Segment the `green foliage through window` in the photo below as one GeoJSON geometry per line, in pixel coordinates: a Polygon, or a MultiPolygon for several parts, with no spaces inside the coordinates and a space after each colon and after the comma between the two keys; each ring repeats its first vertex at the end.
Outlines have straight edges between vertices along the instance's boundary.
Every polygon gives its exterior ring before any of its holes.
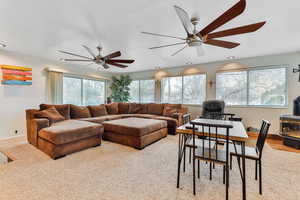
{"type": "Polygon", "coordinates": [[[129,75],[121,75],[119,78],[114,76],[113,78],[112,76],[112,82],[110,86],[111,92],[112,93],[111,96],[110,96],[113,102],[128,102],[130,97],[130,93],[129,92],[130,90],[129,85],[131,84],[132,80],[129,75]]]}

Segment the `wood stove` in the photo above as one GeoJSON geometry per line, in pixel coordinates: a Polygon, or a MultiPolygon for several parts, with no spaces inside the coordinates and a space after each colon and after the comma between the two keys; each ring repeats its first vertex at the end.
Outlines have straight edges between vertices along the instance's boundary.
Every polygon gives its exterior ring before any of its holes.
{"type": "Polygon", "coordinates": [[[280,118],[280,128],[281,134],[283,138],[283,144],[285,145],[299,149],[300,149],[300,97],[298,97],[298,98],[294,100],[294,104],[293,115],[281,115],[280,118]]]}

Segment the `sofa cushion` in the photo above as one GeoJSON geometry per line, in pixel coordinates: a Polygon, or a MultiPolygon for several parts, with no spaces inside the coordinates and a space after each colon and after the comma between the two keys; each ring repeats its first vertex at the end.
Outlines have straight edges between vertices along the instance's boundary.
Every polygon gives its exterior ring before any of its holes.
{"type": "Polygon", "coordinates": [[[59,144],[64,144],[76,141],[94,136],[99,135],[99,138],[103,132],[103,127],[102,125],[84,121],[74,120],[66,120],[61,122],[56,123],[51,126],[47,128],[42,129],[39,133],[39,137],[40,137],[54,144],[61,145],[59,144]]]}
{"type": "Polygon", "coordinates": [[[104,105],[106,106],[107,112],[109,114],[114,114],[112,115],[118,114],[118,103],[113,103],[109,104],[104,105]]]}
{"type": "Polygon", "coordinates": [[[157,115],[147,114],[122,114],[121,117],[124,118],[136,117],[139,118],[150,118],[151,119],[157,117],[157,115]]]}
{"type": "Polygon", "coordinates": [[[92,117],[90,112],[88,108],[86,106],[82,106],[70,105],[70,111],[71,119],[87,118],[92,117]]]}
{"type": "Polygon", "coordinates": [[[167,122],[168,126],[168,127],[172,127],[177,128],[175,127],[179,126],[179,124],[178,120],[174,119],[174,118],[163,116],[157,116],[152,119],[165,120],[167,122]]]}
{"type": "Polygon", "coordinates": [[[44,110],[49,108],[51,107],[55,107],[55,108],[66,120],[70,119],[70,105],[68,104],[59,105],[49,104],[40,104],[40,110],[44,110]]]}
{"type": "Polygon", "coordinates": [[[129,103],[118,103],[118,113],[121,114],[128,114],[129,112],[129,103]]]}
{"type": "Polygon", "coordinates": [[[141,112],[142,108],[140,104],[136,103],[130,103],[129,106],[129,112],[127,113],[132,114],[136,114],[140,112],[141,112]]]}
{"type": "Polygon", "coordinates": [[[139,113],[137,114],[148,114],[148,104],[141,104],[141,109],[139,113]]]}
{"type": "Polygon", "coordinates": [[[122,115],[108,115],[106,116],[105,117],[105,121],[109,121],[113,120],[122,119],[122,115]]]}
{"type": "Polygon", "coordinates": [[[104,105],[98,105],[96,106],[88,106],[88,108],[93,118],[94,117],[98,117],[102,116],[107,115],[107,113],[106,106],[104,105]]]}
{"type": "Polygon", "coordinates": [[[122,117],[122,115],[108,115],[104,116],[96,117],[89,118],[85,118],[77,119],[81,121],[86,121],[96,123],[102,124],[102,122],[107,121],[115,120],[117,119],[121,119],[122,117]]]}
{"type": "Polygon", "coordinates": [[[84,118],[79,119],[77,120],[84,121],[95,123],[102,124],[105,120],[106,122],[106,116],[102,116],[98,117],[84,118]]]}
{"type": "Polygon", "coordinates": [[[164,106],[163,104],[159,104],[151,103],[152,104],[148,104],[148,112],[147,112],[148,114],[161,115],[163,114],[164,106]]]}
{"type": "Polygon", "coordinates": [[[110,132],[137,137],[140,137],[148,134],[153,132],[167,127],[167,125],[166,121],[160,120],[149,119],[139,118],[124,118],[126,119],[122,119],[116,120],[103,122],[105,132],[110,132]]]}
{"type": "Polygon", "coordinates": [[[179,112],[181,108],[181,104],[166,104],[164,105],[163,114],[161,115],[166,116],[173,116],[174,114],[179,112]]]}
{"type": "Polygon", "coordinates": [[[142,104],[134,103],[130,103],[129,106],[129,112],[127,113],[132,114],[147,114],[148,110],[148,108],[147,110],[148,104],[142,104]]]}
{"type": "Polygon", "coordinates": [[[45,118],[49,120],[50,124],[51,126],[51,124],[65,120],[65,118],[54,108],[56,107],[52,107],[48,108],[48,109],[36,112],[34,116],[37,118],[45,118]]]}
{"type": "Polygon", "coordinates": [[[174,114],[178,113],[178,109],[174,107],[166,105],[164,109],[163,117],[164,116],[168,116],[169,117],[174,116],[174,114]]]}

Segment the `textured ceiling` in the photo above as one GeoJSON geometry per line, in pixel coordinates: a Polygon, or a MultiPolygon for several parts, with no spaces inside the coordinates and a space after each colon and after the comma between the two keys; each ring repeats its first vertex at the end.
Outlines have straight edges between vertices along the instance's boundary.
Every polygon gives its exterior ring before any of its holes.
{"type": "MultiPolygon", "coordinates": [[[[254,33],[229,37],[223,39],[242,43],[239,47],[231,50],[209,46],[205,46],[205,55],[201,57],[197,56],[195,49],[190,48],[174,57],[170,55],[180,48],[180,46],[149,51],[148,47],[155,46],[177,42],[177,40],[165,38],[153,37],[141,34],[140,31],[145,31],[178,36],[185,36],[184,30],[172,6],[177,5],[183,8],[193,16],[197,15],[201,19],[199,29],[208,24],[225,11],[235,4],[239,0],[132,0],[128,1],[112,0],[31,0],[22,1],[18,0],[0,0],[1,5],[0,12],[0,40],[8,45],[8,50],[55,60],[68,57],[57,52],[57,50],[65,50],[87,55],[86,51],[81,47],[82,43],[95,48],[100,42],[104,49],[104,55],[120,49],[124,58],[131,58],[137,61],[127,69],[111,68],[109,72],[129,72],[184,65],[188,63],[199,64],[213,61],[224,60],[229,56],[240,58],[296,51],[300,50],[300,27],[298,21],[300,17],[300,0],[281,1],[277,0],[248,0],[246,9],[244,13],[217,30],[239,26],[266,20],[267,24],[261,29],[254,33]]],[[[97,68],[96,64],[89,67],[97,68]]]]}

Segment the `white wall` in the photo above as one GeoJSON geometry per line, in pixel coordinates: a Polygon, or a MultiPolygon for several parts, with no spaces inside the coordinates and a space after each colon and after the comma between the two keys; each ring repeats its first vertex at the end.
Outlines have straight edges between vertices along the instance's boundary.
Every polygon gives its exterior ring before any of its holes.
{"type": "MultiPolygon", "coordinates": [[[[61,63],[24,55],[14,53],[5,51],[0,51],[0,64],[15,65],[33,68],[33,82],[32,86],[16,86],[0,85],[0,109],[1,113],[0,118],[0,138],[6,138],[26,134],[26,129],[25,110],[32,108],[38,108],[39,104],[44,102],[48,103],[47,98],[46,74],[45,68],[51,68],[62,69],[67,72],[76,74],[95,75],[107,77],[109,78],[112,74],[105,73],[101,73],[97,72],[91,68],[87,68],[83,66],[76,66],[64,65],[61,63]],[[15,130],[18,130],[18,134],[15,134],[15,130]]],[[[3,76],[0,74],[1,80],[3,76]]]]}
{"type": "MultiPolygon", "coordinates": [[[[235,113],[239,116],[243,118],[244,126],[251,126],[256,128],[260,128],[261,119],[265,119],[270,121],[272,123],[270,132],[273,134],[279,133],[279,115],[282,114],[292,113],[292,108],[293,106],[292,101],[298,96],[300,96],[300,84],[298,81],[299,74],[292,73],[292,68],[298,66],[300,63],[300,52],[296,53],[293,53],[278,55],[257,57],[237,60],[231,62],[239,62],[248,65],[249,67],[253,67],[285,64],[290,66],[288,69],[288,108],[269,108],[247,107],[227,107],[225,112],[235,113]]],[[[178,75],[182,73],[185,69],[193,67],[200,69],[201,72],[207,72],[207,81],[215,81],[217,68],[226,63],[228,63],[228,61],[225,62],[217,62],[198,65],[187,66],[172,68],[164,69],[171,75],[178,75]]],[[[153,78],[156,71],[147,71],[145,72],[132,73],[130,74],[133,79],[140,79],[153,78]]],[[[187,106],[194,117],[201,114],[201,106],[187,106]]],[[[215,85],[211,88],[207,85],[207,100],[215,99],[215,85]]]]}
{"type": "MultiPolygon", "coordinates": [[[[45,68],[53,68],[62,69],[74,74],[97,75],[111,78],[112,74],[106,73],[100,73],[95,71],[91,68],[86,69],[84,66],[72,66],[39,58],[4,51],[0,51],[0,64],[17,65],[33,68],[33,86],[10,86],[0,85],[0,108],[1,112],[0,121],[0,139],[16,136],[15,130],[18,130],[19,134],[18,135],[26,134],[25,109],[34,108],[38,108],[38,105],[43,102],[47,102],[46,77],[45,68]]],[[[230,107],[225,111],[235,113],[243,118],[246,126],[259,127],[260,121],[263,118],[269,120],[272,124],[271,133],[278,133],[279,125],[279,115],[285,113],[292,113],[292,100],[299,96],[300,96],[300,84],[298,81],[298,74],[292,74],[292,67],[297,66],[300,62],[300,53],[290,53],[290,54],[267,56],[253,58],[238,60],[237,61],[250,66],[260,66],[284,64],[288,64],[291,66],[288,71],[289,78],[288,79],[289,91],[288,89],[289,107],[286,109],[259,108],[249,107],[244,108],[234,107],[230,107]]],[[[215,80],[215,76],[216,68],[225,62],[215,62],[206,64],[173,68],[166,69],[172,75],[178,75],[185,69],[191,67],[199,68],[203,72],[207,72],[207,80],[215,80]]],[[[155,71],[148,71],[146,72],[131,73],[131,76],[135,79],[153,78],[155,71]]],[[[201,106],[188,106],[191,113],[195,116],[201,113],[201,106]]],[[[215,99],[215,90],[214,86],[211,88],[207,88],[207,99],[215,99]]]]}

